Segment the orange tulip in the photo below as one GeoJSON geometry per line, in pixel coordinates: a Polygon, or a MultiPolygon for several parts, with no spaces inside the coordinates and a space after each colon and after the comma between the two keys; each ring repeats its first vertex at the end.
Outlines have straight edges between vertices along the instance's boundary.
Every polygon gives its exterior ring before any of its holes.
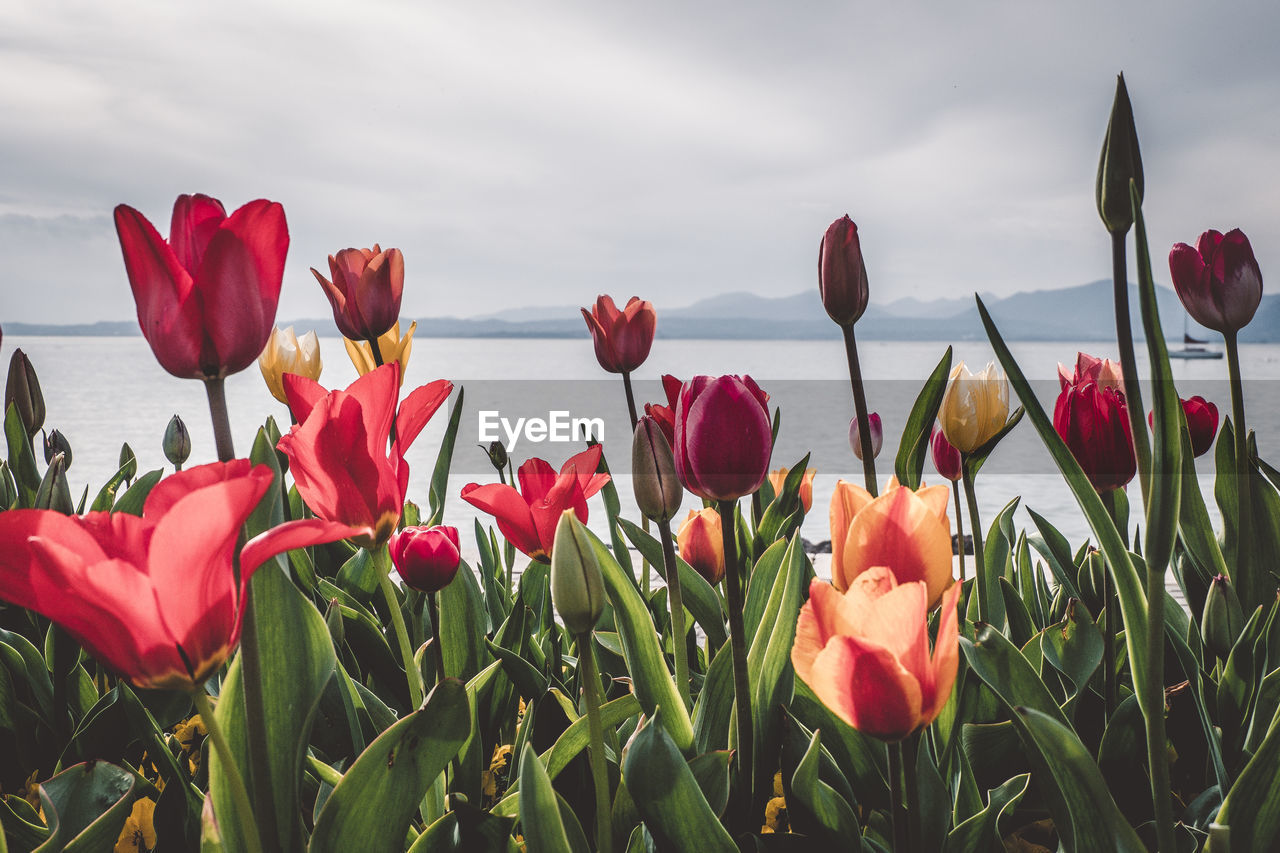
{"type": "Polygon", "coordinates": [[[855,503],[862,497],[853,493],[852,501],[854,512],[843,527],[837,526],[837,511],[846,512],[846,505],[836,506],[841,496],[839,484],[832,505],[832,582],[839,591],[848,589],[856,577],[872,567],[882,566],[891,569],[899,583],[923,581],[927,584],[929,606],[935,606],[946,589],[953,583],[950,520],[948,512],[949,490],[944,486],[927,486],[915,491],[892,483],[883,494],[859,507],[855,503]]]}
{"type": "MultiPolygon", "coordinates": [[[[806,514],[810,511],[812,504],[813,479],[816,474],[816,468],[807,468],[802,478],[799,490],[799,498],[806,514]]],[[[781,494],[789,469],[784,467],[769,472],[768,479],[776,496],[781,494]]]]}
{"type": "Polygon", "coordinates": [[[873,500],[873,496],[862,486],[842,480],[837,481],[829,509],[830,534],[833,578],[841,590],[846,587],[842,576],[836,568],[842,565],[844,544],[847,538],[849,527],[857,513],[873,500]]]}
{"type": "Polygon", "coordinates": [[[834,714],[859,731],[886,741],[898,741],[918,729],[929,725],[938,715],[951,695],[957,674],[959,657],[957,604],[961,586],[953,585],[943,601],[936,643],[930,657],[927,626],[928,594],[925,582],[898,583],[890,569],[878,566],[860,574],[844,594],[825,582],[813,580],[809,600],[800,610],[791,657],[796,673],[834,714]]]}
{"type": "Polygon", "coordinates": [[[701,510],[691,510],[678,530],[677,537],[681,558],[713,585],[723,579],[725,571],[722,531],[720,518],[715,508],[705,508],[701,510]]]}

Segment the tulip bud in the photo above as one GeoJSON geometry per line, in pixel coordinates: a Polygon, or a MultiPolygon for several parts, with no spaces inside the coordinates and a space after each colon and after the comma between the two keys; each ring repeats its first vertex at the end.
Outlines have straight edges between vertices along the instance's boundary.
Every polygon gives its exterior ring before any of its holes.
{"type": "MultiPolygon", "coordinates": [[[[1195,457],[1201,456],[1211,448],[1217,431],[1219,417],[1216,405],[1197,395],[1187,399],[1180,398],[1187,424],[1191,446],[1195,457]]],[[[1154,412],[1149,412],[1148,422],[1154,429],[1154,412]]]]}
{"type": "Polygon", "coordinates": [[[1106,604],[1103,594],[1105,587],[1105,576],[1107,569],[1104,555],[1100,551],[1091,550],[1078,570],[1077,579],[1077,586],[1086,607],[1093,613],[1100,613],[1106,604]]]}
{"type": "Polygon", "coordinates": [[[1129,186],[1131,178],[1135,183],[1139,200],[1143,198],[1143,171],[1132,107],[1122,73],[1117,78],[1116,92],[1100,158],[1096,182],[1096,201],[1099,214],[1108,231],[1114,234],[1126,234],[1134,221],[1129,186]]]}
{"type": "Polygon", "coordinates": [[[122,473],[122,477],[126,482],[131,480],[137,475],[137,460],[135,455],[128,443],[123,443],[118,459],[118,470],[122,473]]]}
{"type": "Polygon", "coordinates": [[[939,429],[933,432],[931,439],[931,449],[934,466],[940,475],[954,482],[959,481],[963,476],[961,454],[955,447],[948,442],[945,433],[939,429]]]}
{"type": "Polygon", "coordinates": [[[938,419],[948,441],[962,453],[972,453],[994,437],[1005,425],[1009,413],[1008,385],[1004,374],[991,362],[977,374],[971,373],[962,360],[951,371],[948,384],[939,408],[938,419]]]}
{"type": "Polygon", "coordinates": [[[679,509],[683,499],[684,491],[676,473],[674,459],[671,449],[660,427],[651,416],[640,416],[633,439],[632,456],[632,473],[634,494],[638,506],[644,515],[657,522],[669,521],[679,509]]]}
{"type": "Polygon", "coordinates": [[[335,647],[341,646],[344,641],[345,635],[344,621],[341,612],[338,598],[331,598],[325,613],[325,621],[335,647]]]}
{"type": "Polygon", "coordinates": [[[47,469],[38,489],[33,506],[34,509],[49,509],[68,515],[74,514],[75,510],[65,473],[66,467],[65,455],[57,453],[47,469]]]}
{"type": "Polygon", "coordinates": [[[458,529],[441,525],[431,527],[419,525],[405,528],[392,536],[388,544],[393,563],[404,582],[411,587],[425,593],[436,593],[452,582],[460,565],[460,545],[458,529]]]}
{"type": "Polygon", "coordinates": [[[725,574],[725,566],[721,520],[716,510],[712,508],[691,511],[679,528],[677,536],[681,558],[693,568],[712,585],[718,584],[725,574]]]}
{"type": "Polygon", "coordinates": [[[767,404],[768,396],[749,376],[697,376],[682,385],[677,408],[674,452],[677,472],[685,486],[696,495],[707,500],[734,500],[757,490],[766,477],[772,450],[772,433],[767,404]]]}
{"type": "Polygon", "coordinates": [[[10,361],[5,392],[5,406],[6,414],[10,405],[16,406],[19,417],[29,437],[33,438],[43,425],[46,413],[45,404],[37,376],[31,363],[23,350],[19,348],[14,351],[10,361]]]}
{"type": "Polygon", "coordinates": [[[508,456],[504,444],[499,440],[495,440],[489,444],[487,448],[483,445],[478,446],[483,450],[485,450],[491,463],[500,476],[505,469],[508,463],[508,456]]]}
{"type": "Polygon", "coordinates": [[[72,451],[69,442],[64,435],[55,429],[51,431],[44,438],[44,452],[46,463],[51,465],[54,456],[60,452],[65,456],[65,469],[69,469],[72,461],[72,451]]]}
{"type": "Polygon", "coordinates": [[[300,375],[317,381],[323,369],[317,335],[312,330],[298,338],[292,326],[282,329],[272,327],[266,345],[258,358],[260,370],[271,394],[282,403],[289,405],[283,386],[283,375],[287,373],[300,375]]]}
{"type": "MultiPolygon", "coordinates": [[[[877,413],[873,412],[868,415],[872,454],[873,459],[879,456],[882,446],[883,437],[881,417],[877,413]]],[[[849,430],[849,442],[854,454],[859,460],[864,461],[857,416],[851,419],[849,430]]]]}
{"type": "Polygon", "coordinates": [[[819,281],[820,293],[824,307],[831,318],[841,326],[851,326],[861,317],[867,307],[869,296],[869,285],[856,225],[846,214],[829,226],[820,243],[819,266],[819,281]]]}
{"type": "Polygon", "coordinates": [[[189,457],[191,450],[191,441],[189,433],[181,418],[176,413],[168,423],[164,435],[162,445],[165,457],[179,470],[189,457]]]}
{"type": "Polygon", "coordinates": [[[577,519],[573,510],[564,510],[557,525],[552,552],[550,579],[552,599],[556,609],[569,632],[576,636],[590,631],[600,618],[604,603],[603,577],[592,546],[581,523],[577,519]]]}
{"type": "Polygon", "coordinates": [[[11,508],[17,496],[16,484],[13,481],[12,476],[6,461],[0,459],[0,511],[11,508]]]}
{"type": "Polygon", "coordinates": [[[1220,574],[1213,579],[1205,601],[1201,628],[1206,647],[1221,659],[1226,660],[1239,637],[1243,628],[1243,611],[1237,595],[1227,577],[1220,574]]]}

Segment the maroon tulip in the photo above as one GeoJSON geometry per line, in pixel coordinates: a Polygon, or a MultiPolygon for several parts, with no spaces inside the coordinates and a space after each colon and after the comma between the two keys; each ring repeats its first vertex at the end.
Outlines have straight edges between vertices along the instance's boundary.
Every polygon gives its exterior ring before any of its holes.
{"type": "MultiPolygon", "coordinates": [[[[871,454],[873,459],[878,457],[882,447],[883,437],[883,430],[881,418],[875,411],[868,415],[868,422],[871,441],[871,454]]],[[[848,435],[851,448],[857,459],[863,461],[863,453],[858,422],[856,415],[850,422],[848,435]]]]}
{"type": "Polygon", "coordinates": [[[621,312],[610,296],[600,295],[592,309],[582,308],[582,313],[592,336],[598,362],[607,371],[613,373],[628,373],[636,369],[647,359],[655,333],[656,313],[653,304],[633,296],[621,312]]]}
{"type": "Polygon", "coordinates": [[[958,481],[963,477],[962,461],[960,451],[948,442],[944,433],[941,429],[937,429],[932,433],[931,444],[932,457],[935,468],[940,475],[954,482],[958,481]]]}
{"type": "MultiPolygon", "coordinates": [[[[1218,425],[1219,417],[1216,405],[1197,395],[1189,399],[1180,399],[1187,422],[1194,457],[1199,457],[1211,449],[1218,425]]],[[[1153,426],[1153,413],[1149,413],[1148,422],[1153,426]]]]}
{"type": "Polygon", "coordinates": [[[675,411],[683,383],[672,375],[666,374],[660,378],[668,401],[666,406],[652,403],[645,403],[644,410],[646,415],[653,418],[658,424],[671,447],[675,447],[675,411]]]}
{"type": "Polygon", "coordinates": [[[768,397],[749,376],[726,375],[718,378],[698,375],[682,386],[675,417],[675,457],[677,474],[686,487],[696,495],[708,500],[733,500],[756,491],[766,477],[771,453],[771,428],[767,405],[768,397]]]}
{"type": "Polygon", "coordinates": [[[869,296],[868,279],[855,223],[847,215],[831,224],[825,233],[820,244],[819,267],[819,286],[823,304],[830,317],[841,326],[852,325],[861,317],[867,307],[869,296]]]}
{"type": "Polygon", "coordinates": [[[451,583],[457,573],[460,563],[460,542],[458,528],[440,525],[430,527],[422,525],[404,528],[389,539],[389,549],[392,560],[398,572],[407,585],[422,592],[429,593],[437,592],[451,583]]]}
{"type": "Polygon", "coordinates": [[[1136,461],[1124,395],[1112,387],[1100,388],[1094,381],[1065,387],[1057,400],[1054,416],[1054,428],[1067,446],[1097,492],[1102,493],[1122,487],[1132,479],[1136,472],[1136,461]]]}
{"type": "Polygon", "coordinates": [[[345,337],[357,341],[375,340],[392,328],[399,321],[404,275],[403,257],[399,249],[382,250],[376,242],[372,249],[348,248],[328,257],[332,282],[312,267],[311,271],[322,287],[331,304],[336,325],[345,337]]]}
{"type": "Polygon", "coordinates": [[[1245,326],[1252,320],[1262,296],[1262,276],[1247,237],[1237,228],[1224,235],[1216,230],[1205,231],[1200,237],[1195,248],[1180,242],[1173,246],[1169,258],[1171,276],[1178,295],[1189,314],[1201,325],[1223,333],[1234,333],[1245,326]]]}
{"type": "Polygon", "coordinates": [[[214,379],[235,373],[254,363],[264,348],[274,324],[289,237],[282,205],[262,199],[252,201],[227,216],[220,201],[204,195],[180,195],[175,203],[168,242],[142,214],[127,205],[118,205],[113,214],[135,303],[139,324],[160,365],[168,372],[181,378],[214,379]]]}

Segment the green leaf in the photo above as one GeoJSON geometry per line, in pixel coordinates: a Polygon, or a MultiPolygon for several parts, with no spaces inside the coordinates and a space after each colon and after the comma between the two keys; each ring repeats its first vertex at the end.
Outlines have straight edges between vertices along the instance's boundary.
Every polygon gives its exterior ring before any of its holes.
{"type": "Polygon", "coordinates": [[[16,408],[16,404],[12,403],[6,409],[4,426],[8,455],[8,466],[13,475],[18,491],[17,507],[32,507],[42,478],[38,471],[30,440],[16,408]]]}
{"type": "Polygon", "coordinates": [[[120,468],[103,486],[99,491],[90,507],[90,511],[109,511],[114,504],[119,487],[126,479],[126,474],[129,469],[136,467],[136,463],[131,463],[120,468]]]}
{"type": "Polygon", "coordinates": [[[714,655],[708,667],[701,690],[696,701],[692,720],[695,732],[695,752],[702,753],[715,749],[727,748],[729,740],[729,728],[734,706],[734,692],[730,644],[724,643],[714,655]]]}
{"type": "Polygon", "coordinates": [[[933,426],[946,388],[952,360],[952,347],[948,346],[942,358],[925,382],[909,414],[902,433],[895,462],[895,473],[900,483],[913,490],[918,489],[921,482],[925,458],[928,453],[933,426]]]}
{"type": "Polygon", "coordinates": [[[991,625],[979,623],[974,642],[961,635],[960,645],[969,666],[997,695],[1007,706],[1029,706],[1069,727],[1069,723],[1036,671],[1018,649],[1002,634],[991,625]]]}
{"type": "Polygon", "coordinates": [[[475,574],[464,559],[454,580],[437,594],[440,612],[440,638],[446,672],[449,676],[467,680],[491,662],[490,654],[485,644],[485,637],[489,630],[488,617],[475,574]]]}
{"type": "Polygon", "coordinates": [[[427,790],[462,746],[471,729],[471,716],[465,686],[455,679],[446,679],[435,686],[421,707],[383,732],[356,760],[327,799],[319,817],[308,849],[314,853],[366,850],[403,850],[406,830],[427,790]]]}
{"type": "Polygon", "coordinates": [[[423,832],[409,849],[407,853],[507,853],[515,822],[514,818],[497,817],[461,801],[455,801],[451,810],[436,821],[423,832]]]}
{"type": "Polygon", "coordinates": [[[464,390],[463,386],[458,386],[457,397],[452,407],[449,420],[432,475],[429,492],[429,505],[432,510],[431,518],[428,526],[434,526],[442,523],[448,489],[448,479],[452,457],[463,409],[464,390]]]}
{"type": "Polygon", "coordinates": [[[142,513],[145,501],[151,490],[160,480],[164,474],[162,468],[148,472],[134,481],[134,482],[116,502],[112,512],[123,512],[140,516],[142,513]]]}
{"type": "Polygon", "coordinates": [[[988,791],[986,807],[980,812],[956,826],[947,837],[944,853],[962,853],[982,849],[999,849],[1003,846],[998,827],[1001,817],[1015,809],[1029,788],[1030,774],[1024,773],[1013,777],[998,787],[988,791]]]}
{"type": "Polygon", "coordinates": [[[533,747],[526,742],[521,755],[519,767],[519,809],[522,833],[530,850],[551,853],[570,853],[571,849],[554,788],[533,747]]]}
{"type": "MultiPolygon", "coordinates": [[[[681,559],[677,553],[676,559],[684,604],[710,640],[712,648],[719,648],[726,640],[725,621],[721,599],[717,593],[698,572],[681,559]]],[[[647,561],[656,568],[665,580],[665,567],[660,542],[633,523],[620,517],[618,522],[624,534],[647,561]]]]}
{"type": "Polygon", "coordinates": [[[1050,664],[1069,678],[1074,686],[1071,698],[1074,702],[1086,689],[1089,681],[1103,659],[1104,651],[1104,640],[1084,602],[1073,600],[1068,603],[1066,615],[1062,621],[1048,627],[1044,630],[1043,649],[1045,658],[1050,664]]]}
{"type": "Polygon", "coordinates": [[[788,802],[789,822],[798,830],[822,839],[826,849],[861,850],[861,829],[851,805],[832,788],[820,779],[818,771],[821,752],[820,731],[814,731],[812,738],[790,781],[792,799],[788,802]]]}
{"type": "Polygon", "coordinates": [[[1030,537],[1028,543],[1044,557],[1057,583],[1064,588],[1069,596],[1078,599],[1082,597],[1075,583],[1076,567],[1069,543],[1065,537],[1045,519],[1029,507],[1026,509],[1040,533],[1040,537],[1030,537]]]}
{"type": "Polygon", "coordinates": [[[55,853],[62,850],[71,853],[96,853],[112,848],[131,810],[136,782],[134,774],[106,762],[89,762],[68,768],[40,785],[40,799],[51,833],[48,839],[36,849],[36,853],[55,853]]]}

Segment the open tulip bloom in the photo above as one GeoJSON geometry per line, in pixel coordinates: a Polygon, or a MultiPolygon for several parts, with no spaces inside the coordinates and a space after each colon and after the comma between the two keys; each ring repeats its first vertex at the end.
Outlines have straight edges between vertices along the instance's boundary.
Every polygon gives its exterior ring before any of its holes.
{"type": "Polygon", "coordinates": [[[394,248],[383,250],[376,243],[372,249],[348,248],[328,257],[331,279],[327,279],[315,269],[311,270],[330,302],[336,324],[343,335],[349,339],[371,341],[376,340],[398,322],[403,291],[404,267],[402,252],[394,248]]]}
{"type": "Polygon", "coordinates": [[[243,459],[194,467],[163,480],[151,490],[141,514],[91,512],[84,516],[70,516],[49,510],[13,510],[0,513],[0,598],[38,612],[59,624],[93,656],[138,687],[193,690],[222,666],[239,641],[247,585],[254,572],[273,556],[288,550],[360,535],[364,528],[315,519],[290,522],[275,527],[247,542],[239,552],[239,585],[232,567],[241,528],[274,480],[270,468],[243,459]]]}

